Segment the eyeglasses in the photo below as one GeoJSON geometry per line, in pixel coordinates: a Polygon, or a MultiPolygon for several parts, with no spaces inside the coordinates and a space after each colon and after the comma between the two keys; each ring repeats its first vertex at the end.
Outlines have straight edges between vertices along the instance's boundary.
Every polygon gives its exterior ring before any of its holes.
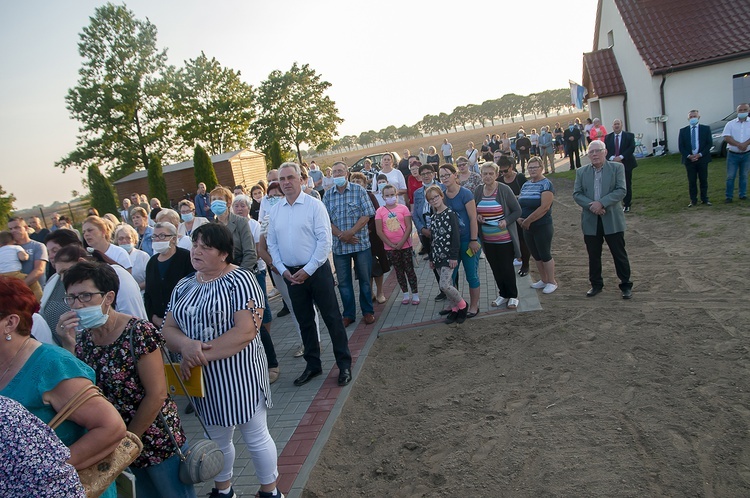
{"type": "Polygon", "coordinates": [[[107,292],[97,292],[93,293],[86,292],[75,295],[76,294],[67,294],[63,297],[63,301],[69,306],[72,306],[77,299],[82,304],[90,302],[93,295],[105,295],[107,292]]]}
{"type": "Polygon", "coordinates": [[[174,237],[174,235],[164,234],[159,234],[157,235],[152,235],[152,239],[160,241],[162,241],[170,239],[174,237]]]}
{"type": "Polygon", "coordinates": [[[442,197],[437,195],[427,199],[429,201],[427,202],[432,202],[436,200],[442,199],[442,197]]]}
{"type": "Polygon", "coordinates": [[[509,169],[505,169],[503,170],[499,170],[499,173],[503,175],[508,174],[510,170],[509,169]]]}
{"type": "Polygon", "coordinates": [[[453,175],[450,173],[448,174],[443,174],[439,175],[439,178],[442,179],[446,179],[451,177],[453,175]]]}

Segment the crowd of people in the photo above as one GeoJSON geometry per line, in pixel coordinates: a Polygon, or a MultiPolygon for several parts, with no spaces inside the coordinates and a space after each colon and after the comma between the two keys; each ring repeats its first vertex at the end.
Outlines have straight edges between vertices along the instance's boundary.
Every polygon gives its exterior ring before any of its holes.
{"type": "MultiPolygon", "coordinates": [[[[445,140],[438,153],[433,147],[398,162],[387,152],[377,169],[369,162],[354,174],[340,161],[323,171],[315,164],[284,163],[251,188],[198,185],[196,197],[180,201],[174,210],[135,192],[123,201],[119,216],[100,215],[92,209],[78,232],[56,214],[51,230],[43,229],[38,218],[12,218],[0,236],[0,412],[5,420],[27,420],[12,430],[0,423],[0,451],[43,452],[47,474],[30,477],[20,485],[34,496],[83,496],[76,472],[107,455],[128,430],[142,439],[143,452],[131,465],[139,496],[195,497],[195,487],[179,479],[180,456],[191,449],[175,403],[168,391],[163,371],[165,357],[179,362],[185,380],[201,367],[206,393],[191,404],[224,455],[224,465],[214,479],[213,497],[233,497],[234,430],[238,428],[253,460],[262,497],[279,496],[276,446],[267,427],[266,414],[272,404],[270,387],[281,375],[271,332],[269,294],[280,295],[297,332],[306,368],[292,383],[300,387],[322,373],[319,319],[327,325],[342,387],[352,382],[351,360],[346,329],[361,317],[366,326],[376,322],[374,303],[385,303],[383,276],[393,269],[402,294],[401,305],[418,307],[423,299],[415,268],[421,255],[428,261],[440,290],[436,296],[446,323],[462,323],[480,313],[480,257],[487,259],[498,292],[491,307],[519,308],[518,277],[529,275],[532,256],[537,274],[530,285],[548,295],[558,290],[553,254],[555,185],[545,176],[554,172],[555,153],[562,143],[576,172],[573,199],[582,208],[581,225],[589,263],[590,298],[604,291],[601,255],[605,240],[612,255],[623,300],[632,298],[629,261],[625,245],[625,215],[631,202],[634,138],[616,119],[609,134],[597,119],[583,127],[572,121],[567,130],[547,127],[516,135],[514,152],[506,135],[489,137],[478,151],[471,142],[465,154],[453,158],[453,146],[445,140]],[[55,431],[44,427],[77,391],[95,384],[102,393],[85,402],[55,431]],[[580,146],[586,140],[590,164],[580,167],[580,146]],[[458,290],[460,267],[468,286],[468,296],[458,290]],[[24,445],[24,434],[34,434],[38,445],[24,445]]],[[[708,140],[697,110],[691,110],[679,140],[690,183],[691,206],[698,204],[697,180],[701,181],[700,200],[709,205],[705,182],[708,140]]],[[[727,200],[731,202],[735,176],[740,175],[740,200],[746,197],[750,107],[743,103],[726,129],[734,177],[727,179],[727,200]]],[[[2,479],[0,490],[17,489],[20,481],[2,479]]],[[[113,486],[102,496],[114,496],[113,486]]]]}

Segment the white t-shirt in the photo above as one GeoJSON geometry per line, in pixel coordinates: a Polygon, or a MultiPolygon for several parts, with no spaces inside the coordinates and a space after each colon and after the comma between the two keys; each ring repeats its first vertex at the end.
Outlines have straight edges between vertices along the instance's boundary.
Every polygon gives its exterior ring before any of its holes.
{"type": "Polygon", "coordinates": [[[120,265],[127,270],[132,268],[132,262],[127,252],[122,248],[113,244],[110,244],[108,249],[104,254],[116,262],[120,265]]]}
{"type": "Polygon", "coordinates": [[[192,241],[191,237],[185,236],[178,237],[178,238],[177,247],[185,249],[189,251],[191,250],[192,246],[192,241]]]}
{"type": "Polygon", "coordinates": [[[146,320],[146,312],[144,303],[138,283],[129,272],[119,265],[111,265],[117,274],[119,281],[119,289],[116,300],[117,303],[116,310],[122,313],[146,320]]]}
{"type": "MultiPolygon", "coordinates": [[[[388,173],[381,171],[380,174],[384,174],[388,179],[388,183],[394,186],[398,190],[407,190],[407,185],[403,175],[400,170],[394,168],[388,173]]],[[[408,204],[406,200],[406,195],[401,195],[400,200],[401,204],[406,205],[408,204]]],[[[374,185],[373,192],[376,192],[376,198],[378,193],[377,181],[372,182],[374,185]]]]}
{"type": "MultiPolygon", "coordinates": [[[[258,241],[260,241],[261,235],[261,224],[257,221],[249,217],[248,223],[253,236],[254,241],[256,241],[256,246],[258,241]]],[[[266,263],[259,256],[257,262],[257,267],[258,271],[264,271],[267,267],[266,263]]]]}
{"type": "Polygon", "coordinates": [[[0,247],[0,274],[5,273],[20,272],[22,268],[22,263],[18,258],[18,254],[26,252],[20,245],[9,244],[4,246],[0,247]]]}
{"type": "Polygon", "coordinates": [[[32,326],[31,333],[36,339],[42,343],[57,346],[57,345],[52,336],[52,332],[49,326],[43,317],[37,313],[32,314],[32,326]]]}
{"type": "Polygon", "coordinates": [[[443,157],[447,157],[452,155],[452,144],[449,143],[445,144],[445,143],[441,145],[441,150],[443,157]]]}
{"type": "Polygon", "coordinates": [[[132,275],[138,284],[145,282],[146,274],[145,276],[146,266],[150,258],[150,256],[144,251],[135,248],[128,254],[132,263],[132,275]]]}

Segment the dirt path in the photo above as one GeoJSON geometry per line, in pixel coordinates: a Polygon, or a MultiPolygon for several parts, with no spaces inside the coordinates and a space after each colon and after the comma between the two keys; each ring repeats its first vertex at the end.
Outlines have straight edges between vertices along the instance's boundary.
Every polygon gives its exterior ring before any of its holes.
{"type": "Polygon", "coordinates": [[[631,215],[626,239],[633,269],[634,297],[630,302],[620,298],[611,258],[604,257],[605,292],[592,299],[587,298],[587,260],[579,225],[580,211],[571,199],[572,181],[554,180],[558,194],[553,213],[556,231],[553,247],[561,287],[555,294],[541,296],[544,311],[467,321],[462,327],[437,326],[432,329],[384,335],[374,345],[303,495],[308,498],[334,496],[532,496],[695,496],[718,497],[750,495],[750,397],[748,336],[750,275],[748,218],[745,211],[718,215],[709,208],[674,214],[674,218],[657,222],[631,215]]]}

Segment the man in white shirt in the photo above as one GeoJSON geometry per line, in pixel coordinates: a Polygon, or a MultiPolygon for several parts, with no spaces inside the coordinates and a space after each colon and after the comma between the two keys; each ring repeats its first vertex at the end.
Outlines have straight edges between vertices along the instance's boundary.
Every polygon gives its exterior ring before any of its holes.
{"type": "Polygon", "coordinates": [[[267,237],[268,250],[272,258],[273,265],[284,278],[288,287],[291,301],[301,330],[304,347],[304,357],[307,363],[305,370],[293,383],[297,386],[303,385],[322,373],[320,351],[314,319],[315,315],[314,303],[318,308],[331,336],[334,353],[339,370],[338,384],[345,387],[351,380],[351,354],[348,347],[348,339],[335,293],[333,275],[328,258],[332,245],[332,229],[327,211],[322,203],[301,191],[300,168],[296,163],[288,162],[282,164],[278,171],[279,181],[285,198],[271,208],[267,237]]]}
{"type": "Polygon", "coordinates": [[[453,163],[453,149],[452,144],[449,143],[447,137],[441,146],[441,152],[443,156],[446,163],[451,164],[453,163]]]}
{"type": "Polygon", "coordinates": [[[748,173],[750,165],[750,121],[748,117],[750,105],[743,103],[737,107],[737,118],[729,122],[725,126],[723,133],[724,140],[727,144],[727,160],[726,198],[725,203],[732,203],[733,197],[735,180],[739,172],[739,200],[747,200],[747,191],[748,173]]]}

